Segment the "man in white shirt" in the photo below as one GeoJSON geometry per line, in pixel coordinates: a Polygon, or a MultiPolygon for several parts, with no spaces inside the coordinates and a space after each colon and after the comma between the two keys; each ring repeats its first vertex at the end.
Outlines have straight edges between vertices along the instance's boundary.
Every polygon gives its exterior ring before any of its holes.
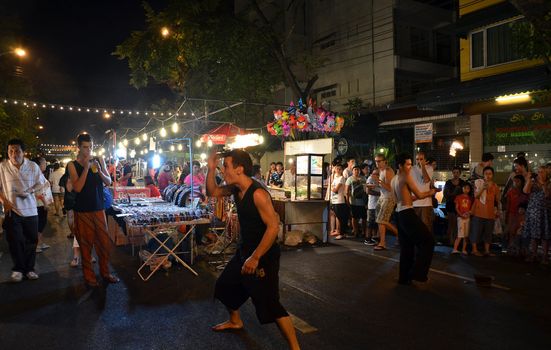
{"type": "MultiPolygon", "coordinates": [[[[430,190],[433,176],[433,168],[426,164],[426,156],[424,152],[418,152],[416,158],[416,166],[411,168],[411,172],[420,192],[427,192],[430,190]]],[[[424,198],[413,201],[413,206],[416,214],[427,227],[431,235],[433,232],[434,212],[432,204],[432,195],[424,198]]]]}
{"type": "Polygon", "coordinates": [[[3,225],[14,265],[11,276],[11,282],[21,282],[24,274],[30,280],[35,280],[39,277],[34,270],[38,237],[38,220],[37,205],[34,193],[44,185],[46,180],[42,175],[39,166],[24,157],[25,146],[22,140],[13,139],[8,142],[8,154],[9,160],[0,163],[0,200],[3,205],[6,218],[3,225]]]}
{"type": "Polygon", "coordinates": [[[347,158],[347,167],[348,168],[344,169],[343,174],[345,180],[349,177],[353,175],[353,168],[355,167],[356,163],[355,159],[351,157],[347,158]]]}

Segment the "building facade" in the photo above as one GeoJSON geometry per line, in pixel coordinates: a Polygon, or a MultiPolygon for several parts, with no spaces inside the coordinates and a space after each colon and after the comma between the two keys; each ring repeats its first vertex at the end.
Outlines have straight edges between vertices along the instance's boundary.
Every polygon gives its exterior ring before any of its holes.
{"type": "Polygon", "coordinates": [[[513,31],[514,22],[524,21],[523,16],[506,0],[489,0],[479,1],[459,0],[459,18],[456,28],[460,41],[460,83],[451,87],[427,92],[418,97],[418,107],[423,109],[444,110],[452,106],[459,106],[461,118],[469,118],[469,132],[470,162],[479,162],[483,152],[492,152],[495,157],[494,166],[498,174],[498,180],[502,180],[511,170],[512,161],[518,152],[525,152],[532,167],[551,161],[551,106],[550,99],[538,98],[547,94],[551,81],[549,70],[542,60],[531,60],[524,58],[516,48],[513,31]]]}

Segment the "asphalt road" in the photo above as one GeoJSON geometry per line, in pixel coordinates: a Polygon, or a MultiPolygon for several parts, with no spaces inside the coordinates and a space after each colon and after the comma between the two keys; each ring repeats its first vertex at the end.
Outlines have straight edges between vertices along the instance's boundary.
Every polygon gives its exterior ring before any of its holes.
{"type": "MultiPolygon", "coordinates": [[[[423,285],[397,286],[397,248],[378,253],[356,241],[346,240],[316,248],[288,249],[282,253],[280,277],[281,299],[298,326],[298,337],[303,349],[548,349],[551,344],[551,283],[549,267],[522,263],[506,257],[488,258],[450,257],[448,248],[437,246],[429,283],[423,285]],[[475,273],[495,277],[494,287],[482,287],[473,282],[475,273]]],[[[64,236],[68,233],[63,219],[50,217],[51,224],[45,233],[45,240],[53,246],[37,258],[40,280],[11,284],[7,282],[11,263],[4,238],[0,246],[4,254],[0,259],[0,349],[285,349],[285,344],[275,325],[261,326],[256,319],[252,304],[248,301],[242,309],[246,330],[232,333],[213,333],[209,327],[226,319],[225,308],[211,297],[217,272],[203,259],[194,266],[199,273],[198,278],[182,267],[174,267],[168,272],[159,272],[145,283],[135,274],[139,263],[128,248],[117,248],[112,259],[113,268],[122,282],[108,287],[104,308],[99,308],[95,295],[85,301],[80,269],[69,268],[71,242],[64,236]]]]}

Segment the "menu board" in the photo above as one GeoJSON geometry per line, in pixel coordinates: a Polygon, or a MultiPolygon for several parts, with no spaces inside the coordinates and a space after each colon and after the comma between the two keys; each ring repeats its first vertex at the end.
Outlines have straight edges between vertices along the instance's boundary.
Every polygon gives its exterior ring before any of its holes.
{"type": "Polygon", "coordinates": [[[310,158],[306,155],[307,156],[297,156],[296,159],[296,170],[297,174],[308,174],[308,168],[309,164],[308,163],[308,158],[310,158]]]}
{"type": "Polygon", "coordinates": [[[312,155],[311,157],[310,164],[310,174],[315,175],[322,175],[323,171],[323,156],[316,156],[312,155]]]}

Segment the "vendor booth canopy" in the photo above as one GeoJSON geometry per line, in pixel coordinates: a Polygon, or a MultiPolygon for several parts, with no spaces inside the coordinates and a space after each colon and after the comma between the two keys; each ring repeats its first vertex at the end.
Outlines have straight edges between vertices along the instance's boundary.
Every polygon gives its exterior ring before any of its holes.
{"type": "Polygon", "coordinates": [[[201,142],[207,143],[209,139],[214,144],[221,145],[225,145],[229,137],[232,137],[237,135],[241,135],[245,134],[245,130],[236,126],[236,125],[229,123],[225,123],[203,134],[200,138],[201,142]]]}

